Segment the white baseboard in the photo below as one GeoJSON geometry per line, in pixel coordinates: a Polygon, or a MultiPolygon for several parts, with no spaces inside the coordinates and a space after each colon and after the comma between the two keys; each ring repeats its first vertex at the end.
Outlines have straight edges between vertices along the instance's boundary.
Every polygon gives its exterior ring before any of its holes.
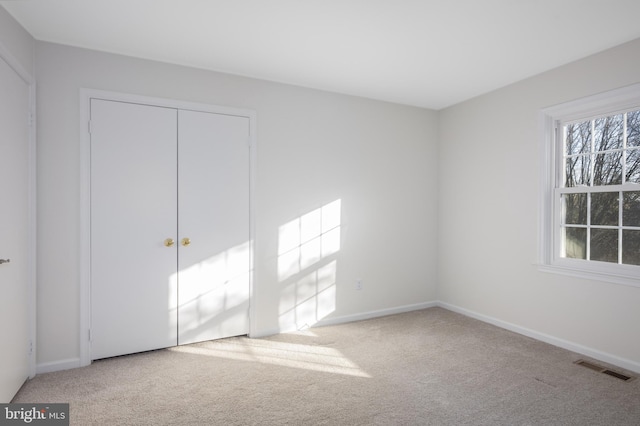
{"type": "Polygon", "coordinates": [[[334,325],[357,321],[375,318],[385,316],[402,313],[438,306],[436,301],[426,302],[378,310],[349,315],[334,317],[321,320],[313,326],[315,327],[322,326],[334,325]]]}
{"type": "Polygon", "coordinates": [[[68,359],[46,363],[36,364],[36,374],[40,374],[58,371],[76,368],[81,367],[80,358],[74,358],[72,359],[68,359]]]}
{"type": "MultiPolygon", "coordinates": [[[[366,312],[323,319],[312,325],[311,328],[324,326],[341,324],[395,314],[413,311],[438,306],[436,301],[435,301],[415,304],[405,305],[399,307],[389,308],[373,311],[366,312]]],[[[256,331],[250,333],[249,337],[254,338],[260,338],[283,333],[287,333],[299,331],[300,330],[293,325],[289,328],[275,328],[256,331]]]]}
{"type": "MultiPolygon", "coordinates": [[[[312,325],[311,328],[332,325],[340,324],[369,319],[395,314],[429,308],[437,306],[437,301],[427,302],[396,307],[366,312],[323,319],[312,325]]],[[[261,338],[282,333],[287,333],[299,331],[293,324],[290,328],[275,328],[257,331],[250,333],[249,337],[254,338],[261,338]]]]}
{"type": "Polygon", "coordinates": [[[274,328],[270,329],[267,329],[249,332],[248,337],[257,339],[266,337],[282,333],[283,331],[278,328],[274,328]]]}
{"type": "MultiPolygon", "coordinates": [[[[313,325],[313,327],[333,325],[362,320],[423,309],[437,306],[437,301],[427,302],[396,307],[367,312],[324,319],[313,325]]],[[[81,362],[80,358],[73,358],[54,362],[38,364],[36,367],[36,374],[39,374],[81,367],[81,362]]],[[[292,332],[297,330],[293,328],[289,330],[275,329],[252,331],[248,336],[252,338],[260,338],[281,333],[292,332]]]]}
{"type": "MultiPolygon", "coordinates": [[[[635,372],[640,374],[640,363],[620,357],[543,333],[523,327],[441,301],[433,301],[359,313],[329,318],[319,321],[314,327],[340,324],[429,308],[437,306],[496,326],[568,350],[635,372]]],[[[81,367],[80,358],[75,358],[40,364],[36,365],[36,373],[39,374],[81,367]]],[[[252,334],[251,337],[258,338],[280,333],[284,331],[275,329],[252,334]]]]}
{"type": "Polygon", "coordinates": [[[438,301],[435,305],[443,308],[508,330],[549,344],[581,354],[637,373],[640,373],[640,363],[623,358],[569,341],[543,333],[523,327],[504,321],[456,306],[444,302],[438,301]]]}

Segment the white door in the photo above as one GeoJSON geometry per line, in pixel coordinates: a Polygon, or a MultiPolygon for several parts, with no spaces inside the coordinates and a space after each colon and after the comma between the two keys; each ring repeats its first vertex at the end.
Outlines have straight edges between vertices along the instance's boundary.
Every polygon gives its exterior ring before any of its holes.
{"type": "Polygon", "coordinates": [[[249,329],[250,240],[249,235],[249,118],[106,100],[91,99],[91,312],[92,359],[96,359],[247,333],[249,329]]]}
{"type": "Polygon", "coordinates": [[[27,119],[29,110],[29,87],[9,66],[5,61],[0,58],[0,184],[2,188],[0,195],[0,275],[0,334],[2,342],[0,344],[0,403],[8,403],[28,377],[29,364],[28,305],[27,293],[28,277],[28,172],[29,168],[28,157],[29,132],[27,119]]]}
{"type": "Polygon", "coordinates": [[[180,243],[178,254],[179,283],[178,288],[179,318],[179,344],[183,344],[245,334],[249,331],[250,242],[249,201],[249,119],[244,117],[180,110],[179,115],[179,171],[178,175],[179,213],[178,232],[180,243]]]}
{"type": "Polygon", "coordinates": [[[177,244],[164,243],[169,239],[176,241],[177,195],[177,110],[173,109],[128,103],[91,99],[91,319],[92,359],[101,358],[173,346],[177,340],[177,244]]]}

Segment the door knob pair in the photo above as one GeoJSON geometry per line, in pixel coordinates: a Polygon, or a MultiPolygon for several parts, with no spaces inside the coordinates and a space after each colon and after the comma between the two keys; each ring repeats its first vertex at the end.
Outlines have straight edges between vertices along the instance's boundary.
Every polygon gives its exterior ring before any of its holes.
{"type": "MultiPolygon", "coordinates": [[[[175,242],[172,238],[168,238],[164,240],[164,245],[167,247],[172,247],[175,243],[175,242]]],[[[191,243],[190,239],[186,237],[184,239],[183,237],[180,243],[180,244],[185,247],[190,245],[191,243]]]]}

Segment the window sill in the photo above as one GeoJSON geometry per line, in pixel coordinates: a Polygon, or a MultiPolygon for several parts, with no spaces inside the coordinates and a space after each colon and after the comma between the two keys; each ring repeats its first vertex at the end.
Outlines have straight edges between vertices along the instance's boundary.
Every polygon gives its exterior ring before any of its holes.
{"type": "Polygon", "coordinates": [[[573,277],[612,283],[640,288],[640,278],[637,274],[631,275],[621,274],[599,271],[589,270],[573,266],[562,265],[536,264],[539,271],[543,272],[559,274],[573,277]]]}

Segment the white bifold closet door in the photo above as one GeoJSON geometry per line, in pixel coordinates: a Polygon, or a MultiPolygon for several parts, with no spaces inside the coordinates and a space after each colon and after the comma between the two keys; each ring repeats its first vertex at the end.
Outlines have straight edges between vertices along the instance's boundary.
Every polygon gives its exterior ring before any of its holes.
{"type": "Polygon", "coordinates": [[[177,342],[177,246],[165,247],[164,242],[166,238],[176,239],[177,207],[177,110],[111,101],[91,100],[91,320],[92,359],[101,358],[172,346],[177,342]]]}
{"type": "Polygon", "coordinates": [[[91,99],[91,321],[92,359],[96,359],[247,333],[249,328],[248,319],[250,259],[249,243],[249,175],[248,118],[107,100],[91,99]]]}
{"type": "Polygon", "coordinates": [[[249,119],[244,117],[180,110],[178,122],[178,233],[179,237],[178,256],[178,343],[183,344],[245,334],[249,331],[250,245],[249,222],[249,119]]]}

